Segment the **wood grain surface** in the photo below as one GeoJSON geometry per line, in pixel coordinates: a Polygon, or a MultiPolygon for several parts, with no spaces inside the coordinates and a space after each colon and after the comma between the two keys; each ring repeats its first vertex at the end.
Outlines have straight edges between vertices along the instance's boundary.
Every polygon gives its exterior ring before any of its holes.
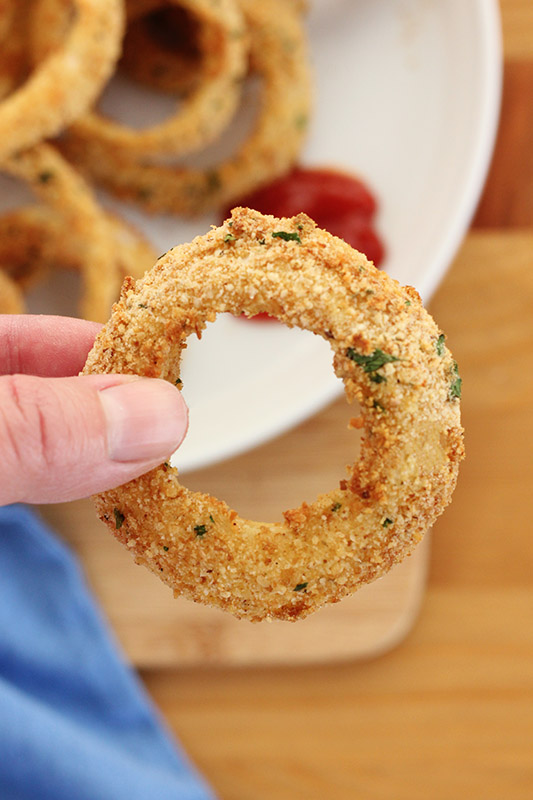
{"type": "MultiPolygon", "coordinates": [[[[458,800],[531,800],[533,792],[533,396],[533,0],[502,0],[505,64],[503,112],[493,165],[475,221],[459,254],[431,304],[431,311],[447,334],[464,380],[463,418],[467,434],[467,455],[453,504],[434,528],[428,584],[419,619],[400,645],[376,659],[309,667],[144,669],[142,677],[168,723],[223,800],[458,800]]],[[[321,438],[313,457],[313,472],[320,486],[327,482],[332,464],[343,462],[344,454],[336,439],[321,438]]],[[[309,453],[287,452],[285,436],[275,442],[279,463],[308,470],[309,453]]],[[[342,421],[343,406],[339,402],[308,423],[318,434],[342,421]]],[[[272,462],[256,466],[258,483],[268,495],[272,462]]]]}

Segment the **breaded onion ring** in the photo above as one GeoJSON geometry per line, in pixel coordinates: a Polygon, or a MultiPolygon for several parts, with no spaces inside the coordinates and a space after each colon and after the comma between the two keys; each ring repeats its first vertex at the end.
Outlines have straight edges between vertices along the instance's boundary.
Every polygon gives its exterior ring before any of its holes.
{"type": "MultiPolygon", "coordinates": [[[[76,119],[68,131],[68,137],[73,140],[74,145],[83,149],[88,141],[103,159],[111,157],[116,148],[126,155],[139,156],[172,154],[181,155],[198,149],[213,141],[228,124],[239,103],[241,84],[246,72],[248,51],[242,14],[235,0],[171,0],[177,5],[186,8],[199,19],[201,25],[216,26],[217,35],[213,45],[217,50],[213,73],[205,76],[198,86],[179,104],[175,114],[159,124],[147,128],[137,129],[129,127],[94,111],[76,119]]],[[[55,2],[61,4],[61,0],[39,0],[46,3],[55,2]]]]}
{"type": "Polygon", "coordinates": [[[295,620],[345,596],[384,573],[410,552],[450,501],[464,449],[458,399],[460,380],[443,335],[412,288],[403,288],[344,242],[319,228],[304,214],[281,220],[239,207],[224,225],[168,252],[140,282],[126,281],[119,301],[88,357],[84,373],[130,373],[179,381],[180,356],[190,333],[199,333],[220,312],[254,315],[264,311],[290,326],[297,326],[323,336],[333,349],[335,373],[343,380],[348,401],[360,401],[364,437],[360,456],[338,488],[284,514],[281,522],[270,524],[242,519],[222,501],[181,486],[176,469],[166,464],[125,485],[95,497],[98,515],[135,556],[136,561],[149,567],[179,594],[255,621],[270,618],[295,620]]]}
{"type": "Polygon", "coordinates": [[[118,149],[103,157],[97,142],[88,140],[82,145],[67,139],[61,146],[67,157],[117,196],[136,202],[149,211],[194,215],[212,208],[227,206],[241,196],[285,173],[297,158],[304,140],[311,105],[311,82],[306,40],[300,18],[296,12],[277,0],[240,0],[249,29],[252,68],[262,79],[261,107],[253,131],[234,155],[213,167],[204,169],[152,164],[130,157],[118,149]]]}
{"type": "Polygon", "coordinates": [[[136,81],[159,91],[183,95],[190,93],[204,80],[215,74],[220,66],[220,39],[215,26],[208,25],[205,19],[201,24],[197,17],[178,5],[162,7],[162,0],[154,0],[152,9],[147,13],[144,9],[142,18],[128,19],[119,68],[136,81]]]}
{"type": "Polygon", "coordinates": [[[24,84],[0,104],[0,160],[4,160],[17,151],[31,146],[48,137],[58,134],[66,125],[79,116],[89,107],[110,75],[118,58],[123,29],[123,3],[119,0],[75,0],[77,15],[70,31],[62,46],[35,69],[24,84]]]}
{"type": "MultiPolygon", "coordinates": [[[[84,255],[77,243],[72,237],[62,216],[47,206],[32,206],[13,210],[0,217],[0,266],[23,290],[31,287],[51,270],[62,269],[82,271],[84,266],[84,255]]],[[[141,277],[152,266],[157,255],[152,246],[134,227],[117,216],[107,213],[106,217],[110,230],[113,251],[109,256],[115,260],[120,280],[126,276],[141,277]]]]}
{"type": "Polygon", "coordinates": [[[60,214],[75,246],[79,248],[82,265],[83,295],[81,305],[81,316],[97,321],[104,321],[109,315],[109,311],[118,294],[121,276],[116,268],[110,229],[105,215],[96,202],[92,192],[80,175],[49,145],[42,144],[8,158],[2,166],[4,171],[27,182],[36,195],[60,214]]]}

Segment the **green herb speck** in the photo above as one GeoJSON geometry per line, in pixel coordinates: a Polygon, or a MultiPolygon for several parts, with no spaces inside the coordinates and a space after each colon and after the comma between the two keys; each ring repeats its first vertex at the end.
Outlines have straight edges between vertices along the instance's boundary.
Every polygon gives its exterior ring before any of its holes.
{"type": "Polygon", "coordinates": [[[236,239],[235,235],[233,233],[229,233],[225,235],[224,240],[225,243],[235,241],[236,239]]]}
{"type": "Polygon", "coordinates": [[[204,535],[207,531],[207,527],[205,524],[201,524],[194,527],[194,531],[196,535],[196,536],[200,537],[204,535]]]}
{"type": "Polygon", "coordinates": [[[125,520],[125,516],[124,515],[118,508],[114,508],[113,511],[115,520],[115,524],[116,530],[119,530],[122,526],[125,520]]]}
{"type": "Polygon", "coordinates": [[[299,583],[294,587],[293,591],[297,592],[302,591],[306,589],[308,585],[308,582],[301,582],[303,583],[299,583]]]}
{"type": "Polygon", "coordinates": [[[335,512],[339,510],[341,508],[342,504],[339,502],[335,502],[331,507],[331,512],[335,512]]]}
{"type": "Polygon", "coordinates": [[[437,353],[439,356],[443,356],[444,354],[445,340],[445,336],[444,334],[440,334],[437,340],[435,345],[437,353]]]}
{"type": "Polygon", "coordinates": [[[386,518],[383,523],[382,526],[385,528],[393,524],[393,520],[389,518],[386,518]]]}
{"type": "Polygon", "coordinates": [[[462,383],[462,379],[459,374],[457,362],[454,361],[452,371],[453,380],[450,386],[449,393],[449,398],[452,399],[461,397],[462,383]]]}
{"type": "Polygon", "coordinates": [[[369,355],[365,355],[358,353],[355,349],[350,347],[346,352],[347,357],[363,368],[364,372],[369,374],[371,382],[380,383],[387,381],[385,377],[376,372],[387,363],[394,362],[400,360],[397,357],[384,352],[379,349],[375,349],[373,353],[369,355]]]}
{"type": "Polygon", "coordinates": [[[282,231],[272,232],[272,238],[279,238],[285,241],[295,241],[301,244],[301,240],[300,236],[296,231],[292,232],[282,231]]]}
{"type": "Polygon", "coordinates": [[[388,363],[397,362],[399,358],[390,354],[386,353],[379,349],[375,349],[373,353],[369,355],[364,355],[359,353],[352,348],[348,348],[346,355],[357,364],[363,367],[365,373],[373,373],[388,363]]]}
{"type": "Polygon", "coordinates": [[[164,551],[168,551],[169,549],[169,547],[164,545],[163,544],[163,549],[164,551]]]}

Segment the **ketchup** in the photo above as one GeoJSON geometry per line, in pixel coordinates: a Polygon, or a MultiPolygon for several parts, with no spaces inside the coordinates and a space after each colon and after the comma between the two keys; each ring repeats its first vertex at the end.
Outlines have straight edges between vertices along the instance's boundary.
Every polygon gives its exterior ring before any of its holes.
{"type": "MultiPolygon", "coordinates": [[[[324,168],[305,168],[297,167],[285,176],[239,200],[240,205],[279,217],[291,217],[303,211],[316,222],[318,226],[343,239],[357,250],[363,253],[378,267],[383,262],[384,246],[374,227],[374,222],[377,206],[374,196],[361,180],[342,172],[324,168]]],[[[254,319],[268,318],[268,314],[258,314],[254,319]]]]}

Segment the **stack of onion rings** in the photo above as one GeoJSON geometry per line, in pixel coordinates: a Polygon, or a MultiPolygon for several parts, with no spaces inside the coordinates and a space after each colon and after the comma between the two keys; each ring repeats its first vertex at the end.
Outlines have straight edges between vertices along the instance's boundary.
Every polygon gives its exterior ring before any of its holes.
{"type": "Polygon", "coordinates": [[[68,136],[62,144],[63,153],[94,179],[120,198],[136,202],[149,211],[195,215],[214,207],[227,205],[259,186],[286,172],[294,162],[301,149],[307,128],[311,103],[311,80],[306,40],[299,15],[291,7],[281,7],[280,0],[262,0],[261,4],[250,0],[240,0],[250,34],[250,53],[252,68],[262,79],[261,108],[253,130],[235,155],[207,169],[199,169],[153,163],[132,157],[118,148],[104,155],[98,141],[88,139],[81,142],[68,136]]]}
{"type": "Polygon", "coordinates": [[[95,497],[99,516],[142,565],[148,566],[179,594],[254,621],[272,618],[291,620],[302,618],[326,603],[334,602],[381,575],[410,553],[451,499],[464,449],[459,407],[460,379],[443,335],[412,288],[403,288],[342,241],[319,229],[304,214],[282,220],[240,207],[224,225],[163,255],[142,281],[126,281],[120,298],[88,357],[84,373],[134,373],[180,383],[180,357],[190,333],[198,334],[221,312],[252,315],[265,312],[287,324],[315,332],[330,342],[336,374],[343,380],[348,402],[359,401],[364,435],[360,458],[348,470],[348,478],[312,503],[284,512],[282,521],[270,524],[242,519],[221,500],[182,487],[177,470],[166,464],[123,486],[95,497]]]}
{"type": "MultiPolygon", "coordinates": [[[[187,8],[201,20],[201,24],[217,28],[219,33],[218,69],[211,79],[202,81],[189,97],[185,98],[174,115],[167,120],[153,127],[137,130],[118,123],[95,112],[77,118],[70,128],[69,134],[74,146],[83,149],[88,143],[100,153],[99,158],[111,158],[114,150],[118,149],[126,156],[173,154],[178,155],[196,150],[213,141],[226,126],[233,115],[240,97],[240,84],[244,77],[246,66],[245,32],[242,17],[237,5],[231,0],[179,0],[179,5],[187,8]]],[[[49,31],[37,22],[34,27],[34,40],[40,34],[49,37],[49,31]]],[[[63,0],[38,0],[42,4],[57,3],[60,7],[63,0]]],[[[165,4],[160,0],[153,0],[151,6],[156,8],[165,4]]],[[[58,15],[58,27],[61,32],[64,26],[58,15]]]]}

